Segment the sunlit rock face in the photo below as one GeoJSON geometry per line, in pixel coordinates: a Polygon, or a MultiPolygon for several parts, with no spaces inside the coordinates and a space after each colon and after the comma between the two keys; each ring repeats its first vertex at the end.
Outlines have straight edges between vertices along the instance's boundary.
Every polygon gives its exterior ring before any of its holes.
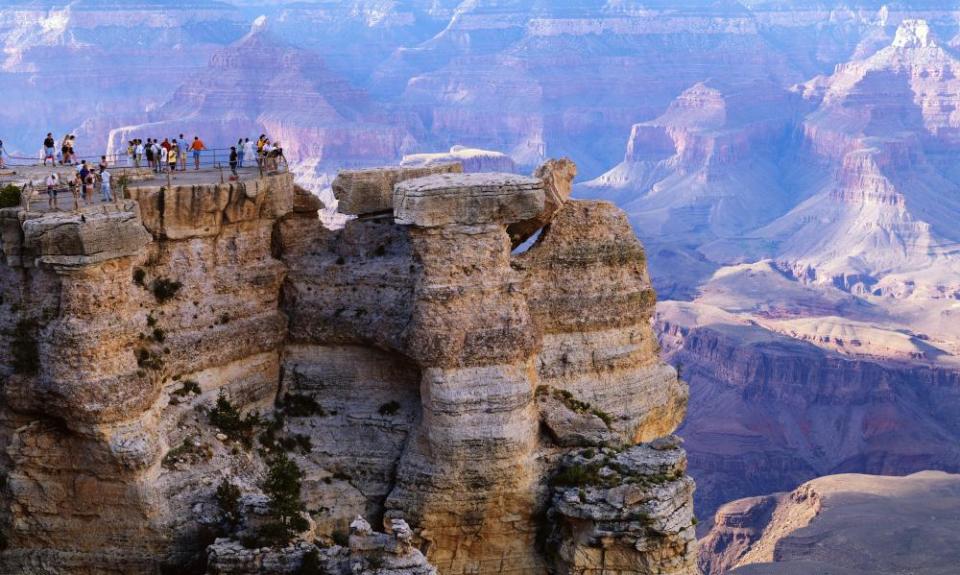
{"type": "Polygon", "coordinates": [[[127,181],[123,201],[64,212],[12,207],[0,211],[1,342],[11,351],[0,364],[4,380],[0,427],[4,489],[0,491],[0,571],[16,573],[43,569],[75,574],[180,572],[277,575],[320,565],[330,574],[368,573],[477,574],[617,571],[628,574],[692,575],[697,571],[693,487],[681,438],[672,435],[686,413],[687,387],[661,358],[651,323],[655,302],[644,251],[623,213],[610,203],[569,199],[575,164],[557,159],[524,176],[508,173],[463,173],[461,165],[343,171],[332,186],[351,217],[341,229],[327,228],[318,216],[323,204],[285,173],[262,176],[251,170],[224,184],[184,175],[171,187],[163,176],[127,181]],[[270,512],[272,470],[280,451],[303,472],[299,491],[291,494],[305,525],[287,546],[257,540],[270,512]],[[540,225],[536,243],[515,254],[509,228],[516,224],[540,225]],[[229,499],[223,492],[225,481],[237,490],[229,499]]]}

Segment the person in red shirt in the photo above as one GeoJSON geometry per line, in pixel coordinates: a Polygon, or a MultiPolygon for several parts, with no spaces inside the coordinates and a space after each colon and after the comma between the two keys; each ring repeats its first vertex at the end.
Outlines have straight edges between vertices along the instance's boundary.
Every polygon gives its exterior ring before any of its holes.
{"type": "Polygon", "coordinates": [[[192,150],[195,164],[195,170],[199,170],[200,166],[201,151],[207,150],[202,140],[200,140],[198,136],[195,136],[194,140],[189,148],[192,150]]]}

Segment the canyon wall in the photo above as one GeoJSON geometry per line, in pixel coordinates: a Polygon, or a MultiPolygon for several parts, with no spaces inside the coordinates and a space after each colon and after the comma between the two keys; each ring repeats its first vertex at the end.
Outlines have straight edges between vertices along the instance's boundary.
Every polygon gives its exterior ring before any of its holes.
{"type": "Polygon", "coordinates": [[[566,161],[546,164],[533,178],[506,174],[462,174],[459,164],[343,172],[333,186],[343,209],[356,215],[340,229],[328,229],[318,217],[322,204],[284,173],[211,184],[167,186],[149,179],[126,182],[123,200],[59,213],[11,207],[0,211],[3,345],[2,469],[1,570],[22,573],[293,573],[308,563],[343,573],[395,568],[414,573],[587,573],[606,568],[622,573],[695,573],[693,482],[686,474],[686,456],[672,432],[683,419],[688,393],[672,368],[661,362],[650,321],[655,301],[643,250],[622,213],[609,203],[567,200],[576,168],[566,161]],[[299,525],[290,544],[266,544],[277,462],[296,466],[299,525]],[[539,234],[528,251],[512,254],[512,246],[539,234]]]}

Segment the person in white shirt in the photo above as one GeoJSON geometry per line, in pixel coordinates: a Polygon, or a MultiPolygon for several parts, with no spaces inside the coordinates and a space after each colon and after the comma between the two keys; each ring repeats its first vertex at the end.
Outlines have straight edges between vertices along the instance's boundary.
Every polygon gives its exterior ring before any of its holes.
{"type": "Polygon", "coordinates": [[[248,138],[246,138],[243,144],[244,160],[245,162],[252,163],[256,160],[256,154],[255,143],[248,138]]]}
{"type": "Polygon", "coordinates": [[[59,176],[54,172],[49,175],[46,179],[46,185],[48,197],[48,208],[54,209],[58,209],[57,200],[57,187],[59,183],[59,176]]]}
{"type": "Polygon", "coordinates": [[[111,191],[111,174],[106,168],[100,171],[101,185],[102,202],[113,202],[113,197],[111,191]]]}
{"type": "Polygon", "coordinates": [[[136,140],[135,155],[135,167],[139,168],[142,162],[145,150],[142,140],[138,139],[136,140]]]}

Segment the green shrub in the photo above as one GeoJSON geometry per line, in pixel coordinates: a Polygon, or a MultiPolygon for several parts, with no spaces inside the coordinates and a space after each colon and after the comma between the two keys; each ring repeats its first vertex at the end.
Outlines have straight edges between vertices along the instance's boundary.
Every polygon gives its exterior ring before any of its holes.
{"type": "Polygon", "coordinates": [[[259,416],[254,413],[243,417],[221,390],[214,407],[209,414],[209,422],[231,439],[249,445],[255,429],[260,423],[259,416]]]}
{"type": "Polygon", "coordinates": [[[144,288],[145,283],[146,273],[144,269],[138,267],[133,270],[133,279],[134,283],[144,288]]]}
{"type": "Polygon", "coordinates": [[[177,462],[195,463],[201,461],[208,460],[213,456],[208,445],[195,443],[194,438],[187,438],[177,447],[170,450],[164,457],[161,463],[164,468],[169,469],[174,469],[177,462]]]}
{"type": "MultiPolygon", "coordinates": [[[[567,408],[579,414],[588,413],[600,418],[609,429],[612,425],[614,419],[611,415],[598,408],[593,406],[589,403],[576,399],[571,392],[565,390],[553,389],[553,397],[564,404],[567,408]]],[[[536,394],[540,395],[540,389],[539,387],[536,394]]]]}
{"type": "Polygon", "coordinates": [[[281,452],[274,456],[270,462],[267,476],[262,486],[263,492],[267,495],[270,520],[261,530],[261,539],[269,545],[275,546],[288,544],[296,534],[305,530],[310,524],[300,515],[304,508],[300,493],[303,474],[298,465],[281,452]]]}
{"type": "Polygon", "coordinates": [[[158,327],[153,329],[152,338],[158,343],[163,343],[165,340],[165,331],[158,327]]]}
{"type": "Polygon", "coordinates": [[[349,536],[346,532],[337,530],[332,533],[331,537],[334,543],[342,547],[349,547],[349,536]]]}
{"type": "Polygon", "coordinates": [[[172,395],[180,397],[184,397],[192,393],[199,395],[201,393],[201,389],[199,385],[196,381],[192,380],[188,380],[183,382],[181,387],[173,392],[172,391],[172,395]]]}
{"type": "Polygon", "coordinates": [[[11,344],[13,359],[12,365],[15,373],[29,375],[37,374],[40,366],[39,348],[36,336],[38,325],[35,320],[23,319],[16,324],[11,344]]]}
{"type": "Polygon", "coordinates": [[[395,401],[391,401],[382,405],[381,405],[378,411],[381,416],[391,416],[395,415],[400,411],[401,405],[395,401]]]}
{"type": "Polygon", "coordinates": [[[143,369],[157,371],[161,370],[163,367],[163,361],[161,357],[150,350],[145,348],[136,348],[135,353],[137,360],[138,366],[143,369]]]}
{"type": "Polygon", "coordinates": [[[238,522],[240,517],[240,512],[239,503],[241,495],[240,488],[224,478],[218,486],[215,496],[219,507],[225,520],[230,524],[234,524],[238,522]]]}
{"type": "Polygon", "coordinates": [[[307,417],[315,415],[324,416],[325,414],[324,410],[316,401],[313,397],[306,395],[285,393],[280,402],[280,407],[283,411],[285,415],[292,417],[307,417]]]}
{"type": "Polygon", "coordinates": [[[21,203],[21,189],[15,185],[11,184],[0,188],[0,208],[18,207],[21,203]]]}
{"type": "Polygon", "coordinates": [[[182,283],[165,278],[159,278],[154,280],[151,286],[151,290],[158,302],[162,304],[175,297],[182,287],[182,283]]]}
{"type": "Polygon", "coordinates": [[[602,484],[603,482],[599,474],[601,466],[594,464],[583,465],[579,464],[575,464],[563,469],[552,478],[551,483],[553,486],[564,487],[583,487],[602,484]]]}
{"type": "Polygon", "coordinates": [[[321,564],[319,552],[316,548],[312,549],[304,555],[298,575],[325,575],[326,573],[321,564]]]}

